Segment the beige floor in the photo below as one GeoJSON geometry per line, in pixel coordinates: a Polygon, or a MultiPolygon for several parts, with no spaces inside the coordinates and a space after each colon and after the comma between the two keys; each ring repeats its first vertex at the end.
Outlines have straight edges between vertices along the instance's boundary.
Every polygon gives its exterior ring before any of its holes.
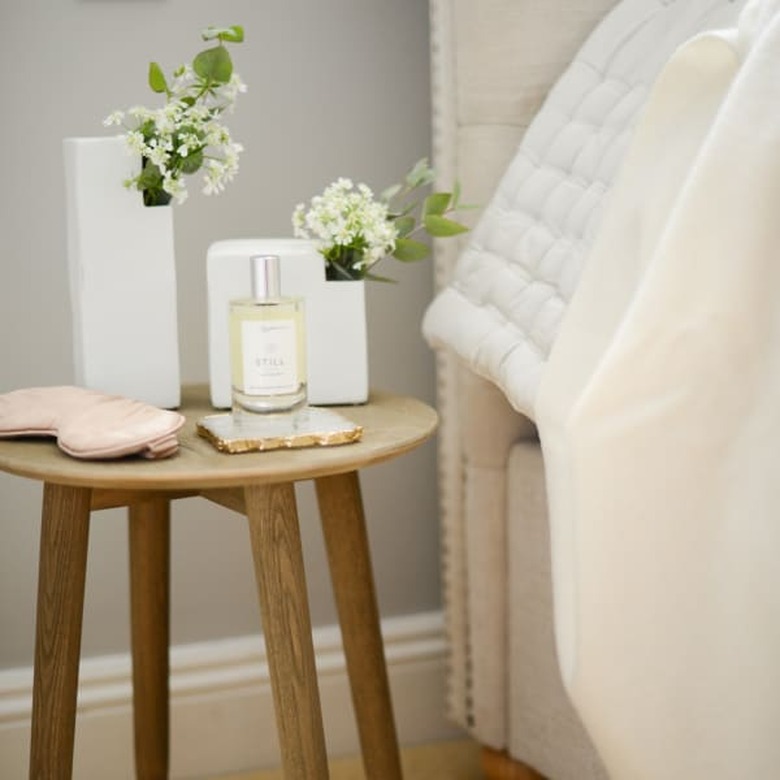
{"type": "MultiPolygon", "coordinates": [[[[479,766],[479,749],[474,743],[467,741],[437,743],[402,749],[402,760],[405,780],[481,780],[482,776],[479,766]]],[[[337,759],[331,762],[331,780],[366,780],[359,757],[348,759],[337,759]]],[[[217,780],[283,780],[282,770],[269,770],[246,774],[232,775],[217,780]]]]}

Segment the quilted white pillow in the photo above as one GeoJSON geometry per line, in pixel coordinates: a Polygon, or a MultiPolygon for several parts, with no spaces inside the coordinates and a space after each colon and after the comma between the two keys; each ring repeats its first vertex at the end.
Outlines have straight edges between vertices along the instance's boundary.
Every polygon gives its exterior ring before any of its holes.
{"type": "Polygon", "coordinates": [[[623,0],[604,18],[551,91],[543,107],[529,127],[516,154],[460,257],[452,282],[437,295],[424,316],[423,333],[432,346],[451,348],[476,372],[499,385],[515,408],[534,419],[534,401],[539,380],[597,229],[605,197],[615,177],[636,120],[654,80],[669,56],[681,43],[702,30],[732,25],[745,0],[623,0]]]}

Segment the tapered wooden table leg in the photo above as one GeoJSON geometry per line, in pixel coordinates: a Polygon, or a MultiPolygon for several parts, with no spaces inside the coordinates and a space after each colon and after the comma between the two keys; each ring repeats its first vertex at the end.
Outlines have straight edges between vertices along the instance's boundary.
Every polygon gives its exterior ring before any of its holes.
{"type": "Polygon", "coordinates": [[[293,482],[275,485],[249,486],[245,487],[245,504],[248,520],[270,672],[285,780],[325,780],[329,777],[311,631],[311,625],[295,496],[293,482]]]}
{"type": "Polygon", "coordinates": [[[78,677],[89,528],[91,490],[46,483],[44,487],[39,561],[30,764],[30,778],[36,780],[68,780],[72,773],[78,677]]]}
{"type": "Polygon", "coordinates": [[[316,479],[316,488],[345,651],[353,701],[367,780],[400,780],[402,774],[397,735],[393,714],[362,500],[357,471],[316,479]]]}
{"type": "Polygon", "coordinates": [[[129,544],[134,723],[136,776],[140,780],[165,780],[168,776],[169,752],[169,674],[170,504],[166,498],[158,498],[131,504],[129,508],[129,544]]]}

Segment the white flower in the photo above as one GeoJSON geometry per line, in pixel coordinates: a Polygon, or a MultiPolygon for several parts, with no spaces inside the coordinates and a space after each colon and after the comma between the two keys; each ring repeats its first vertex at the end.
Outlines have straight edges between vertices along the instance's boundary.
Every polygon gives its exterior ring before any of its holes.
{"type": "Polygon", "coordinates": [[[204,165],[205,171],[203,193],[207,195],[218,194],[224,190],[226,177],[226,170],[224,165],[221,161],[215,160],[208,160],[204,165]]]}
{"type": "Polygon", "coordinates": [[[174,95],[182,94],[191,86],[195,79],[195,73],[189,65],[181,65],[173,74],[174,78],[171,86],[171,90],[174,95]]]}
{"type": "Polygon", "coordinates": [[[142,133],[136,130],[130,130],[125,137],[126,144],[129,150],[137,154],[142,155],[146,147],[146,145],[142,133]]]}
{"type": "Polygon", "coordinates": [[[175,132],[179,118],[176,113],[170,111],[168,106],[156,112],[154,119],[155,126],[158,133],[163,136],[170,136],[175,132]]]}
{"type": "Polygon", "coordinates": [[[162,144],[156,139],[152,139],[147,149],[145,156],[153,163],[158,166],[161,170],[165,168],[169,160],[170,156],[166,148],[166,144],[162,144]]]}
{"type": "Polygon", "coordinates": [[[107,127],[113,126],[122,125],[124,118],[124,111],[118,110],[113,112],[103,120],[103,125],[107,127]]]}
{"type": "Polygon", "coordinates": [[[163,189],[174,198],[179,205],[185,202],[188,196],[188,192],[182,178],[175,178],[169,173],[165,175],[163,182],[163,189]]]}
{"type": "Polygon", "coordinates": [[[234,109],[234,103],[238,94],[247,92],[247,87],[238,75],[234,73],[228,83],[218,88],[216,92],[219,98],[225,100],[229,107],[230,112],[234,109]]]}
{"type": "Polygon", "coordinates": [[[204,141],[207,145],[214,146],[225,146],[231,142],[230,134],[227,128],[214,120],[202,123],[202,129],[204,136],[204,141]]]}
{"type": "Polygon", "coordinates": [[[366,185],[361,183],[356,186],[349,178],[339,178],[327,187],[322,194],[312,198],[308,211],[303,203],[296,205],[291,219],[295,237],[317,240],[321,252],[328,257],[332,255],[349,256],[350,267],[360,277],[373,265],[395,249],[395,243],[398,234],[386,204],[375,201],[372,190],[366,185]]]}
{"type": "Polygon", "coordinates": [[[140,122],[142,122],[149,118],[153,118],[154,112],[144,107],[140,106],[133,106],[127,111],[128,115],[140,122]]]}

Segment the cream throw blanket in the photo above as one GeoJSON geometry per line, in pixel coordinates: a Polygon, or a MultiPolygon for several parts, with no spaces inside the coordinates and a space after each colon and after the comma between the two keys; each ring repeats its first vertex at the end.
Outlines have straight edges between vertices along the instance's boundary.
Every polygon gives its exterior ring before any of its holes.
{"type": "Polygon", "coordinates": [[[780,0],[752,0],[741,14],[738,29],[700,35],[678,50],[655,85],[539,388],[537,414],[547,473],[553,543],[557,635],[564,681],[614,780],[769,780],[780,777],[780,0]]]}

